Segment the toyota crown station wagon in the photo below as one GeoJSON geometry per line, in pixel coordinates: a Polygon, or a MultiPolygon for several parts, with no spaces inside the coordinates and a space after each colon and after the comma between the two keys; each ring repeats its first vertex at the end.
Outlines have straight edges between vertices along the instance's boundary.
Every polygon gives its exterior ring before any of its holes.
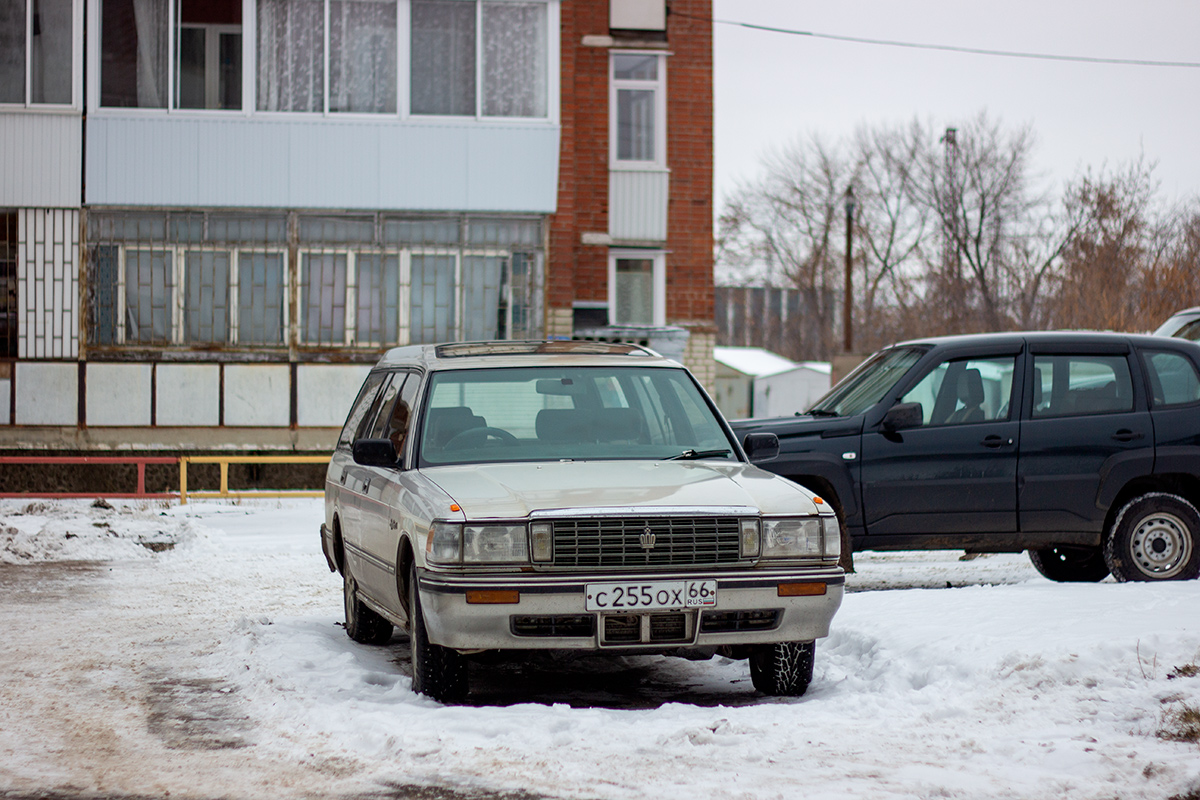
{"type": "Polygon", "coordinates": [[[414,690],[447,703],[467,695],[470,658],[485,651],[560,650],[620,654],[655,653],[748,659],[754,687],[769,695],[801,695],[811,680],[815,639],[826,636],[843,595],[844,574],[838,566],[840,531],[833,507],[796,484],[751,465],[772,458],[779,448],[775,434],[753,434],[742,445],[691,374],[680,365],[638,346],[588,342],[500,342],[408,346],[390,350],[367,377],[337,443],[327,474],[322,545],[330,569],[343,575],[346,633],[360,644],[385,643],[396,625],[410,632],[414,690]]]}

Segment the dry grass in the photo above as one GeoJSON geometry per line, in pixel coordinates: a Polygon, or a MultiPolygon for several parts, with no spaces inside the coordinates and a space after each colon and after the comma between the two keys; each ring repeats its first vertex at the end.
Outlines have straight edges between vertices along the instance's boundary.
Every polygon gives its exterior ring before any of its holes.
{"type": "Polygon", "coordinates": [[[1193,706],[1183,703],[1176,709],[1169,711],[1164,714],[1162,725],[1156,735],[1163,740],[1196,743],[1200,743],[1200,707],[1193,706]]]}

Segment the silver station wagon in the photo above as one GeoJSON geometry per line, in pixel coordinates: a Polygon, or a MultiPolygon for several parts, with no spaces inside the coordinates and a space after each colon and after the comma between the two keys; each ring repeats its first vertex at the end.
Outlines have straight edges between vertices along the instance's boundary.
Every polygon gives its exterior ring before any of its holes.
{"type": "Polygon", "coordinates": [[[775,457],[779,446],[775,434],[749,434],[741,444],[692,375],[680,365],[639,346],[590,342],[502,342],[404,346],[389,351],[369,374],[352,408],[327,471],[322,545],[331,570],[343,575],[346,632],[357,643],[386,644],[396,625],[410,632],[414,690],[447,703],[467,696],[470,659],[484,651],[559,650],[621,654],[652,653],[748,659],[754,687],[769,695],[800,695],[812,680],[814,639],[825,636],[843,595],[839,525],[832,507],[800,486],[750,464],[775,457]]]}

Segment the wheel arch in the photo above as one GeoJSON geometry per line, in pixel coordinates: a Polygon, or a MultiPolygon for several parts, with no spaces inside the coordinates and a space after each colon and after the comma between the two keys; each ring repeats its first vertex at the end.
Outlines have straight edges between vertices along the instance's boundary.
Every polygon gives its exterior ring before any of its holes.
{"type": "Polygon", "coordinates": [[[1122,487],[1115,497],[1106,514],[1103,532],[1105,539],[1109,536],[1122,509],[1135,498],[1148,493],[1165,493],[1178,495],[1200,509],[1200,477],[1184,473],[1169,473],[1167,474],[1146,476],[1132,480],[1122,487]]]}
{"type": "Polygon", "coordinates": [[[339,574],[345,575],[345,552],[340,515],[335,513],[333,517],[332,529],[333,533],[332,547],[336,569],[339,574]]]}
{"type": "Polygon", "coordinates": [[[405,610],[406,615],[410,613],[409,604],[409,584],[411,569],[415,561],[415,556],[412,542],[408,536],[402,536],[398,548],[396,560],[396,578],[397,590],[401,607],[405,610]]]}

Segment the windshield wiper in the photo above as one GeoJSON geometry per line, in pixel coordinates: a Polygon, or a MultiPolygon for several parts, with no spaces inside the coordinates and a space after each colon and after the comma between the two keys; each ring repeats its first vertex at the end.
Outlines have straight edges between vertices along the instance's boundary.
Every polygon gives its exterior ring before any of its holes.
{"type": "Polygon", "coordinates": [[[837,417],[841,415],[834,411],[823,409],[810,409],[809,411],[805,412],[807,415],[815,417],[837,417]]]}
{"type": "Polygon", "coordinates": [[[688,449],[674,456],[669,457],[661,460],[691,460],[723,456],[728,455],[731,451],[727,449],[700,450],[688,449]]]}

